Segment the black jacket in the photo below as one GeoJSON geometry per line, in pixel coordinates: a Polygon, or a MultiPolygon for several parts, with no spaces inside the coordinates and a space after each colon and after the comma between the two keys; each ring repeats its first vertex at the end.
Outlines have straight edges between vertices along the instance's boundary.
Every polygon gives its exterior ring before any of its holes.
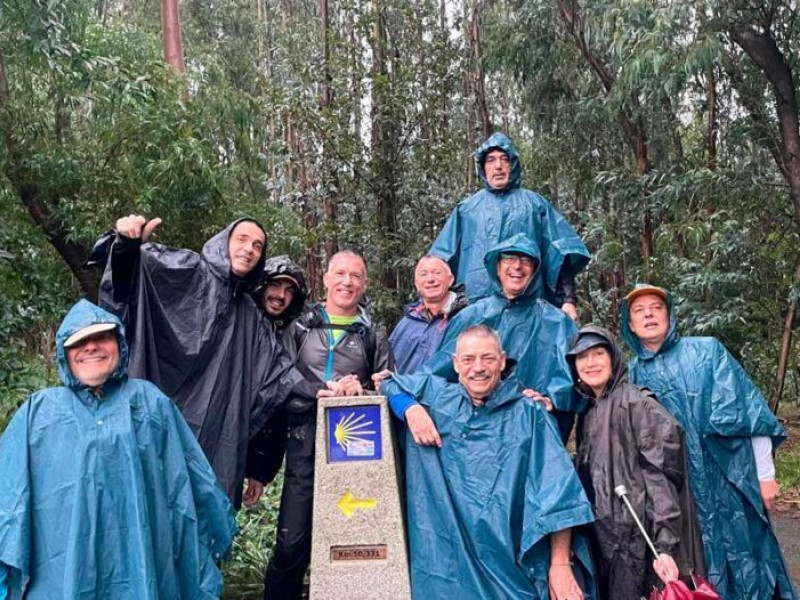
{"type": "Polygon", "coordinates": [[[129,376],[150,380],[175,402],[192,429],[223,487],[236,507],[240,502],[248,441],[284,402],[290,389],[301,379],[281,350],[263,313],[250,296],[262,271],[263,259],[244,279],[231,275],[228,242],[230,233],[240,221],[236,221],[206,243],[201,254],[118,237],[113,244],[100,287],[100,305],[122,317],[130,350],[129,376]]]}
{"type": "Polygon", "coordinates": [[[373,389],[371,375],[385,369],[394,370],[394,360],[387,337],[384,331],[373,324],[369,312],[359,306],[359,321],[345,328],[345,332],[332,349],[330,345],[330,326],[325,320],[322,304],[315,304],[289,325],[283,336],[284,347],[297,369],[305,378],[305,382],[295,386],[287,407],[290,412],[304,412],[314,408],[316,391],[325,387],[326,380],[339,378],[351,374],[356,374],[364,389],[373,389]]]}
{"type": "MultiPolygon", "coordinates": [[[[653,559],[629,511],[614,490],[619,485],[626,486],[631,504],[653,540],[657,550],[673,557],[683,575],[703,572],[702,545],[687,479],[687,469],[682,430],[675,419],[658,402],[652,392],[629,382],[619,347],[609,332],[599,327],[586,326],[577,334],[594,333],[606,338],[612,357],[612,375],[601,398],[585,394],[590,399],[589,408],[578,420],[576,468],[596,512],[596,522],[592,524],[592,538],[601,588],[605,588],[605,597],[617,600],[636,600],[647,592],[655,577],[651,565],[653,559]]],[[[578,381],[574,368],[574,358],[570,357],[574,380],[578,381]]]]}

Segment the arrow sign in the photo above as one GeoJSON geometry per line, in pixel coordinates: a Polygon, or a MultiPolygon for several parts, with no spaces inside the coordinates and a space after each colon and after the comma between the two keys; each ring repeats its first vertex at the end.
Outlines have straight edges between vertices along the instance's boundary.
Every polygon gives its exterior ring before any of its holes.
{"type": "Polygon", "coordinates": [[[343,514],[349,519],[355,514],[356,510],[371,510],[377,505],[377,501],[374,499],[359,499],[355,497],[348,491],[346,491],[337,502],[336,505],[343,514]]]}

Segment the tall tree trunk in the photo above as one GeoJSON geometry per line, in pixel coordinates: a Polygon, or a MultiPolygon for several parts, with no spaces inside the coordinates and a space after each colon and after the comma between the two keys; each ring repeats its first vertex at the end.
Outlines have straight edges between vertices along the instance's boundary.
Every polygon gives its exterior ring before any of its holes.
{"type": "MultiPolygon", "coordinates": [[[[771,406],[773,413],[777,413],[783,394],[790,355],[792,342],[794,321],[796,317],[798,306],[798,302],[797,298],[793,296],[791,300],[784,319],[784,324],[779,355],[775,389],[772,397],[771,406]]],[[[797,259],[792,283],[796,286],[800,284],[800,259],[797,259]]]]}
{"type": "Polygon", "coordinates": [[[483,139],[487,138],[492,134],[493,130],[489,114],[485,88],[485,75],[482,63],[482,16],[483,4],[482,0],[472,0],[471,19],[471,29],[470,42],[474,73],[474,90],[476,106],[481,123],[481,128],[483,139]]]}
{"type": "Polygon", "coordinates": [[[0,107],[2,107],[2,104],[8,99],[9,95],[9,89],[5,66],[3,54],[0,51],[0,107]]]}
{"type": "MultiPolygon", "coordinates": [[[[336,199],[339,192],[339,188],[336,175],[331,164],[330,132],[323,130],[322,151],[321,161],[323,185],[323,198],[324,224],[326,233],[325,242],[326,256],[329,258],[338,251],[338,240],[335,227],[336,215],[336,199]]],[[[330,54],[329,41],[330,41],[328,0],[320,0],[319,8],[320,14],[320,33],[323,51],[322,55],[323,65],[319,101],[324,123],[332,124],[332,120],[326,114],[331,105],[332,99],[330,67],[330,54]]]]}
{"type": "Polygon", "coordinates": [[[165,61],[170,65],[175,68],[178,73],[185,74],[185,66],[182,45],[180,20],[179,19],[178,0],[161,0],[161,18],[163,42],[164,56],[165,61]]]}
{"type": "Polygon", "coordinates": [[[707,153],[706,167],[710,170],[716,170],[717,163],[718,111],[717,90],[716,77],[713,65],[707,72],[705,88],[708,106],[706,137],[706,155],[707,153]]]}
{"type": "Polygon", "coordinates": [[[772,88],[782,145],[783,167],[782,171],[789,185],[795,212],[796,221],[800,230],[800,118],[798,114],[798,103],[792,71],[769,31],[762,33],[747,30],[731,32],[732,38],[753,60],[763,72],[772,88]]]}

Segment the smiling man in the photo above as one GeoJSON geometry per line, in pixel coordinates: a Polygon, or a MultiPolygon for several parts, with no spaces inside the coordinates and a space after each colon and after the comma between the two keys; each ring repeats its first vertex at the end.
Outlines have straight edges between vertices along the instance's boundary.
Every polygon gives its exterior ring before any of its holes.
{"type": "Polygon", "coordinates": [[[514,375],[502,379],[507,362],[497,333],[484,325],[475,325],[460,332],[451,360],[459,382],[453,383],[432,375],[396,375],[380,383],[397,417],[407,420],[412,412],[421,414],[430,424],[431,437],[406,436],[406,483],[412,590],[413,598],[449,598],[463,600],[494,598],[577,600],[594,597],[593,572],[585,539],[571,540],[571,528],[593,521],[592,511],[565,450],[560,442],[556,426],[541,404],[525,397],[514,375]]]}
{"type": "Polygon", "coordinates": [[[372,322],[370,315],[360,304],[368,285],[367,269],[362,256],[346,250],[331,256],[323,281],[326,291],[325,303],[311,305],[305,313],[291,323],[284,333],[283,340],[287,352],[305,379],[293,389],[286,410],[288,432],[286,450],[286,465],[275,546],[265,577],[264,599],[292,600],[300,598],[306,570],[310,561],[312,526],[316,425],[316,397],[324,395],[360,395],[372,385],[371,378],[374,373],[393,368],[394,363],[387,338],[372,322]]]}
{"type": "Polygon", "coordinates": [[[124,321],[131,351],[130,375],[152,381],[173,399],[196,435],[222,485],[236,507],[240,505],[248,442],[286,399],[292,386],[301,379],[276,341],[272,328],[252,296],[262,271],[266,236],[260,225],[252,219],[239,219],[206,242],[201,253],[173,248],[146,241],[161,220],[131,214],[116,221],[116,234],[100,287],[100,302],[124,321]]]}
{"type": "MultiPolygon", "coordinates": [[[[565,442],[568,438],[574,421],[574,413],[584,405],[573,396],[572,379],[566,358],[569,341],[576,331],[573,321],[564,313],[538,297],[534,277],[541,267],[537,246],[525,234],[518,234],[493,247],[486,255],[484,260],[486,275],[492,283],[492,294],[462,310],[451,321],[436,352],[423,368],[452,381],[455,377],[451,359],[458,335],[471,325],[484,324],[498,332],[503,346],[509,357],[517,362],[516,377],[527,388],[535,390],[552,402],[556,409],[555,416],[565,442]]],[[[412,421],[409,426],[413,433],[412,421]]]]}
{"type": "Polygon", "coordinates": [[[771,450],[786,438],[786,433],[770,410],[763,396],[740,365],[714,337],[680,337],[677,330],[677,319],[670,293],[662,288],[646,284],[638,286],[628,294],[622,306],[621,333],[635,355],[629,366],[630,380],[655,392],[658,400],[675,418],[686,432],[689,481],[698,513],[709,579],[725,600],[796,600],[796,595],[766,512],[773,507],[778,492],[771,450]]]}
{"type": "Polygon", "coordinates": [[[389,339],[396,362],[398,374],[414,373],[435,352],[451,318],[468,304],[463,285],[453,288],[454,278],[448,264],[442,258],[426,255],[421,258],[415,268],[414,283],[420,298],[404,306],[404,316],[397,324],[389,339]]]}
{"type": "Polygon", "coordinates": [[[194,598],[208,600],[219,597],[223,583],[217,562],[228,552],[236,529],[232,508],[194,437],[172,402],[150,382],[127,378],[128,351],[119,319],[82,299],[69,312],[55,336],[61,386],[35,392],[20,407],[0,440],[0,598],[39,600],[194,598]]]}
{"type": "Polygon", "coordinates": [[[535,295],[564,310],[572,319],[577,320],[575,277],[588,264],[590,256],[584,244],[563,216],[541,195],[521,187],[521,163],[512,142],[502,133],[495,133],[481,145],[475,153],[476,172],[483,182],[484,189],[462,201],[453,211],[428,252],[448,261],[458,283],[464,283],[471,303],[488,296],[492,293],[492,285],[483,267],[483,257],[491,248],[517,234],[526,234],[536,246],[541,259],[534,283],[535,295]]]}

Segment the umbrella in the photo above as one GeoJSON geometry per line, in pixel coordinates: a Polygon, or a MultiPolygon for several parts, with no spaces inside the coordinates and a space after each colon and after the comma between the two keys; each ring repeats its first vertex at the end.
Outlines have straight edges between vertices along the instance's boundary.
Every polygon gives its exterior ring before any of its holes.
{"type": "MultiPolygon", "coordinates": [[[[710,583],[700,576],[692,575],[692,582],[695,589],[691,590],[683,581],[676,580],[666,583],[663,590],[654,589],[647,600],[721,600],[719,595],[710,583]]],[[[627,497],[627,489],[623,484],[614,488],[615,494],[621,498],[627,507],[657,561],[661,561],[660,556],[653,543],[627,497]]]]}

